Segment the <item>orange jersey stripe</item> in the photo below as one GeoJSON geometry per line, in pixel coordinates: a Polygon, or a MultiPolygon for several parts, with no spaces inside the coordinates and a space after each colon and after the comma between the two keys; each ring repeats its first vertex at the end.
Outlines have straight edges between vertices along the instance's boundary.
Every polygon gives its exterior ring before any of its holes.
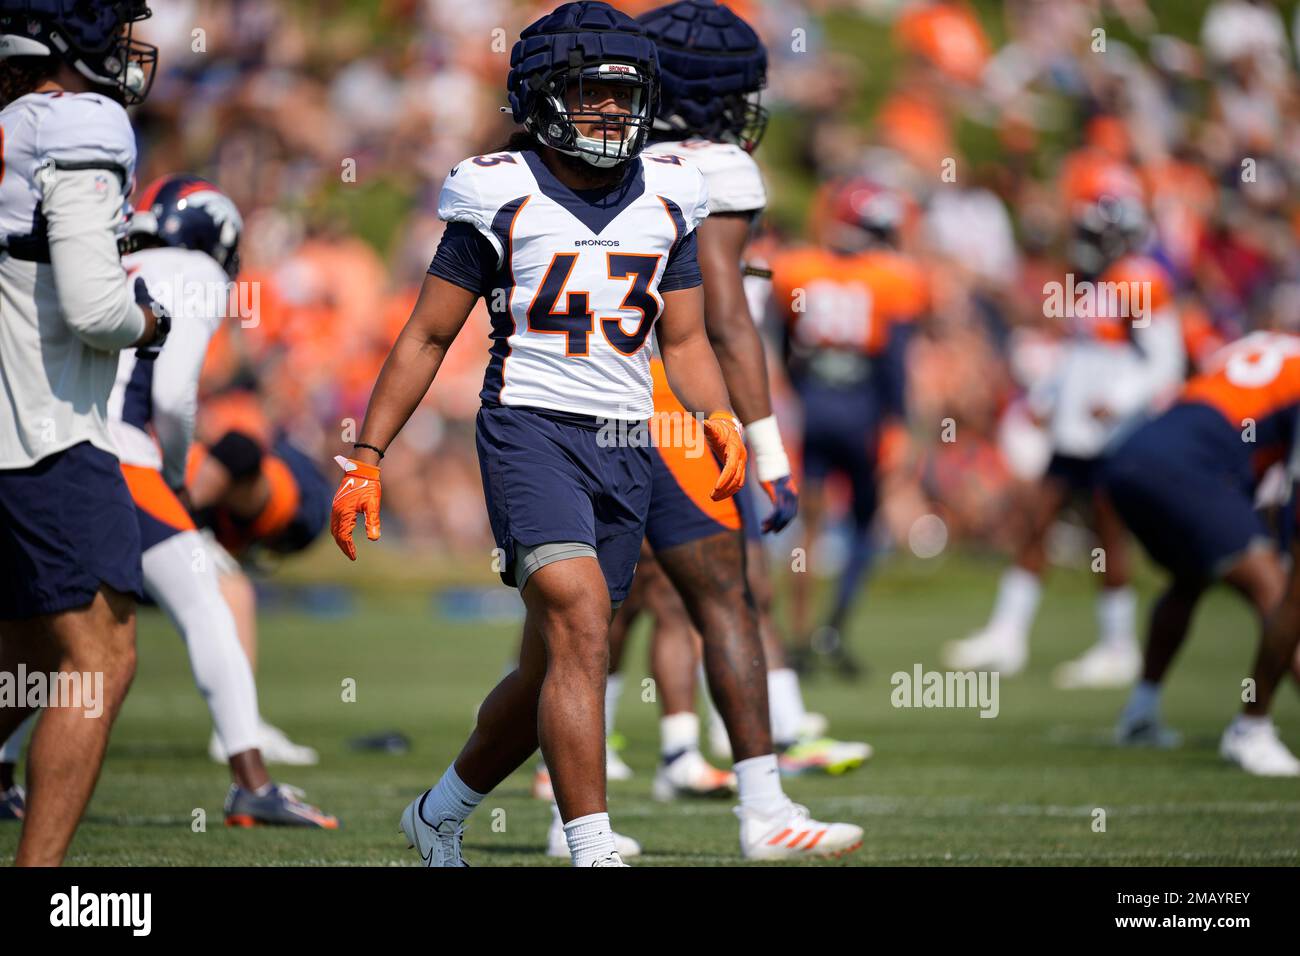
{"type": "Polygon", "coordinates": [[[160,472],[152,468],[122,464],[121,469],[134,502],[142,510],[156,519],[172,527],[184,530],[194,530],[195,526],[190,516],[174,493],[166,484],[160,472]]]}
{"type": "Polygon", "coordinates": [[[741,526],[740,514],[732,497],[713,502],[711,495],[721,473],[719,466],[708,448],[698,419],[684,408],[669,387],[662,361],[656,358],[652,360],[651,367],[654,387],[653,394],[656,421],[652,423],[653,434],[661,436],[657,451],[675,480],[696,507],[728,530],[739,530],[741,526]]]}
{"type": "Polygon", "coordinates": [[[266,456],[263,461],[262,472],[270,484],[271,492],[267,502],[250,529],[251,535],[260,540],[272,538],[287,526],[297,511],[300,501],[300,490],[286,462],[274,456],[266,456]]]}

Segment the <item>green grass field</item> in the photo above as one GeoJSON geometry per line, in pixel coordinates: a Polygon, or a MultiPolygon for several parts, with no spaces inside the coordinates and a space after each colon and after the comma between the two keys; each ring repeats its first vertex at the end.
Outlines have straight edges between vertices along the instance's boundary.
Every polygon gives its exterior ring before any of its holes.
{"type": "MultiPolygon", "coordinates": [[[[1108,744],[1108,732],[1125,695],[1120,692],[1055,692],[1048,681],[1052,666],[1083,649],[1093,638],[1092,583],[1084,573],[1059,572],[1049,583],[1034,640],[1035,658],[1026,677],[1002,682],[999,716],[982,720],[974,710],[893,709],[888,675],[920,663],[937,668],[940,645],[979,624],[989,607],[998,566],[966,559],[942,564],[885,563],[857,617],[852,639],[875,668],[866,682],[851,686],[825,676],[804,688],[809,708],[827,713],[838,736],[872,741],[878,752],[871,764],[845,777],[790,779],[786,790],[820,815],[859,822],[867,831],[865,846],[840,865],[1296,865],[1300,860],[1300,782],[1253,779],[1220,763],[1216,738],[1231,715],[1253,651],[1248,615],[1230,594],[1215,594],[1204,608],[1166,696],[1166,717],[1186,735],[1183,748],[1173,752],[1120,751],[1108,744]],[[1105,809],[1105,832],[1093,832],[1094,808],[1105,809]]],[[[210,720],[191,680],[181,642],[155,611],[141,615],[139,674],[115,733],[104,773],[68,860],[78,865],[411,865],[419,861],[397,833],[397,816],[410,798],[435,780],[468,731],[477,702],[503,669],[515,639],[515,626],[450,623],[433,616],[432,587],[418,592],[388,583],[369,590],[349,616],[331,619],[270,612],[264,616],[260,684],[263,713],[296,738],[321,750],[320,767],[279,769],[278,778],[305,788],[310,799],[343,819],[340,832],[231,831],[220,822],[227,772],[205,756],[210,720]],[[354,753],[345,744],[353,736],[391,728],[408,734],[414,747],[404,756],[354,753]],[[196,807],[207,811],[207,832],[191,830],[196,807]],[[341,700],[344,679],[356,679],[356,702],[341,700]]],[[[736,865],[739,861],[730,802],[658,805],[648,797],[657,744],[657,706],[640,701],[646,642],[639,631],[625,670],[628,685],[618,716],[637,779],[612,786],[611,810],[615,826],[643,842],[642,865],[736,865]]],[[[487,800],[466,831],[466,857],[475,865],[541,865],[549,807],[528,798],[529,772],[519,772],[487,800]]],[[[1300,694],[1288,683],[1277,714],[1284,738],[1300,747],[1300,694]]],[[[12,859],[18,827],[0,824],[0,862],[12,859]]]]}

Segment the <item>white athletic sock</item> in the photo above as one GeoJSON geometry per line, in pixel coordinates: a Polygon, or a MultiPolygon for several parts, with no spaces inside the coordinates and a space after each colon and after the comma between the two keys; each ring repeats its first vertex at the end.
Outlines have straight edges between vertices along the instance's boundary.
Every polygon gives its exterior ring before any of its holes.
{"type": "Polygon", "coordinates": [[[801,695],[798,676],[794,670],[787,668],[769,670],[767,677],[772,736],[775,744],[779,746],[787,746],[796,742],[805,711],[801,695]]]}
{"type": "Polygon", "coordinates": [[[1099,593],[1097,600],[1097,616],[1100,638],[1103,644],[1114,647],[1136,647],[1137,641],[1136,609],[1137,605],[1136,594],[1131,587],[1125,587],[1105,588],[1099,593]]]}
{"type": "Polygon", "coordinates": [[[598,860],[607,856],[616,849],[608,813],[596,813],[581,817],[564,824],[565,837],[571,854],[572,865],[576,867],[590,867],[598,860]]]}
{"type": "Polygon", "coordinates": [[[665,758],[674,757],[685,751],[698,750],[699,744],[699,717],[693,712],[687,711],[663,716],[660,720],[661,746],[661,756],[665,758]]]}
{"type": "Polygon", "coordinates": [[[617,709],[623,686],[623,678],[619,673],[608,674],[605,693],[605,733],[607,738],[613,734],[617,709]]]}
{"type": "Polygon", "coordinates": [[[199,532],[189,531],[176,535],[146,550],[141,558],[146,591],[168,615],[186,643],[194,680],[207,704],[224,751],[228,756],[257,748],[260,739],[257,694],[251,666],[239,642],[234,618],[220,591],[217,564],[199,532]]]}
{"type": "Polygon", "coordinates": [[[788,800],[782,789],[777,757],[773,754],[749,758],[735,763],[733,768],[737,778],[740,803],[743,808],[753,811],[764,817],[773,816],[784,808],[788,800]]]}
{"type": "Polygon", "coordinates": [[[1133,688],[1124,709],[1125,716],[1129,718],[1140,717],[1150,717],[1158,714],[1160,701],[1161,689],[1159,684],[1145,680],[1140,680],[1133,688]]]}
{"type": "Polygon", "coordinates": [[[1233,720],[1234,729],[1244,732],[1248,732],[1270,727],[1274,724],[1270,715],[1249,715],[1240,712],[1233,720]]]}
{"type": "Polygon", "coordinates": [[[421,815],[427,824],[435,826],[442,820],[451,819],[459,823],[464,822],[486,796],[470,788],[458,775],[453,764],[448,767],[425,801],[421,815]]]}
{"type": "Polygon", "coordinates": [[[36,712],[29,715],[0,747],[0,763],[19,764],[23,748],[40,712],[36,712]]]}
{"type": "Polygon", "coordinates": [[[995,606],[989,622],[989,629],[1006,633],[1022,641],[1027,640],[1037,609],[1041,594],[1041,583],[1039,577],[1026,570],[1014,565],[1005,571],[1000,580],[995,606]]]}

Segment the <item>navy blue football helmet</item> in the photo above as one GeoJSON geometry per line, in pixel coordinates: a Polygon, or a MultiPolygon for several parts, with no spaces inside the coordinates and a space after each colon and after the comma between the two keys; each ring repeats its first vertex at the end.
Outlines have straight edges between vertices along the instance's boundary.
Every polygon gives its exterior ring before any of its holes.
{"type": "Polygon", "coordinates": [[[545,145],[601,168],[613,167],[634,157],[647,143],[658,102],[658,64],[654,45],[637,21],[603,2],[581,0],[561,5],[525,29],[512,50],[507,85],[512,116],[545,145]],[[594,83],[627,87],[627,115],[586,108],[595,105],[584,89],[594,83]],[[579,135],[577,123],[597,123],[603,126],[598,136],[579,135]]]}
{"type": "Polygon", "coordinates": [[[157,64],[157,47],[133,39],[131,25],[152,15],[146,0],[0,0],[0,59],[55,56],[63,59],[87,79],[98,86],[110,88],[123,105],[134,105],[143,101],[151,88],[157,64]]]}
{"type": "Polygon", "coordinates": [[[239,272],[239,244],[243,227],[242,217],[232,200],[211,183],[191,174],[171,174],[154,181],[141,193],[128,225],[128,248],[132,251],[153,246],[175,246],[208,253],[233,280],[239,272]]]}
{"type": "Polygon", "coordinates": [[[752,153],[766,130],[768,111],[760,105],[761,90],[766,86],[767,52],[753,27],[727,7],[709,0],[681,0],[644,13],[639,19],[657,46],[661,76],[661,98],[655,129],[667,138],[695,137],[733,143],[752,153]]]}

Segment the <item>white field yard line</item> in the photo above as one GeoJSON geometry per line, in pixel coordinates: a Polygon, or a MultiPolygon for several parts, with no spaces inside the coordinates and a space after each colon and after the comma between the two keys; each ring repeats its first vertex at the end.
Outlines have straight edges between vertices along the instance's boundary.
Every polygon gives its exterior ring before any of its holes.
{"type": "MultiPolygon", "coordinates": [[[[1106,802],[1075,805],[988,803],[970,799],[913,797],[899,798],[860,795],[856,796],[819,797],[809,801],[815,816],[833,812],[855,812],[870,815],[903,815],[909,817],[998,816],[1087,817],[1100,805],[1109,815],[1154,816],[1225,813],[1251,816],[1300,813],[1300,801],[1273,801],[1139,804],[1131,805],[1106,802]]],[[[666,804],[621,799],[616,796],[611,800],[611,818],[615,820],[667,816],[708,816],[729,817],[734,800],[726,801],[666,804]]]]}

